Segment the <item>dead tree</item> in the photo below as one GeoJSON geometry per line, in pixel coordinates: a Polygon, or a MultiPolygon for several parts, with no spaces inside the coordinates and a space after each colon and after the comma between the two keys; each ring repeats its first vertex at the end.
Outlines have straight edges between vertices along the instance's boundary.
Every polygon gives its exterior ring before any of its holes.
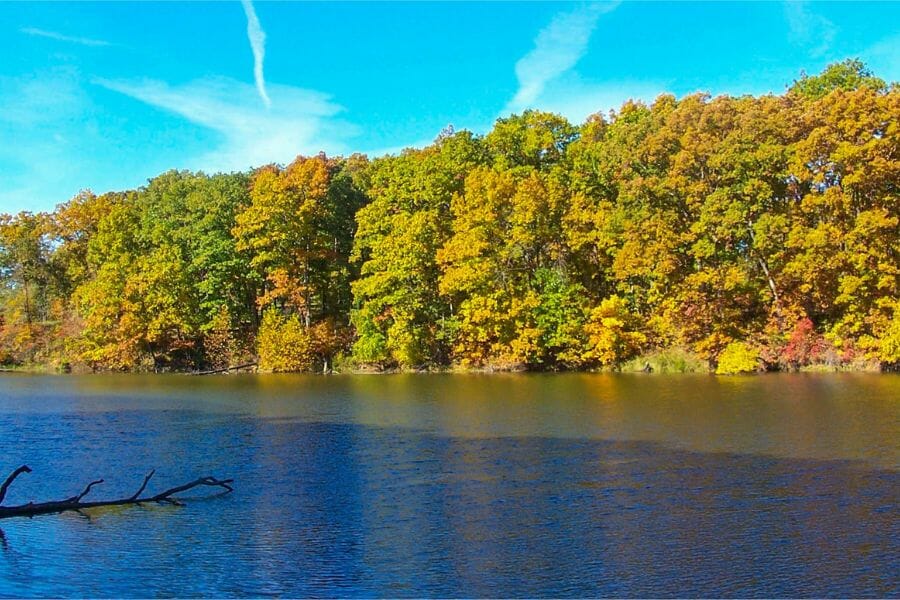
{"type": "Polygon", "coordinates": [[[223,488],[225,493],[233,492],[232,479],[220,480],[210,476],[200,478],[189,483],[166,490],[153,496],[140,498],[156,470],[151,471],[144,479],[139,489],[131,497],[102,501],[82,501],[90,492],[93,486],[104,483],[103,478],[89,483],[80,494],[61,500],[36,503],[32,502],[23,505],[3,507],[2,503],[10,486],[20,474],[33,472],[26,464],[12,472],[0,487],[0,519],[25,516],[30,517],[38,515],[82,510],[92,508],[110,506],[139,505],[145,503],[169,504],[179,506],[184,505],[172,496],[199,486],[206,486],[223,488]]]}

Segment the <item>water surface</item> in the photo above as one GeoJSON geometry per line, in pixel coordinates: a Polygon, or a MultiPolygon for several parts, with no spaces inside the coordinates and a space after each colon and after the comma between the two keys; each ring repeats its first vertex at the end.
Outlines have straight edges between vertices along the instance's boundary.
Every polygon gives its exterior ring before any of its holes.
{"type": "Polygon", "coordinates": [[[182,376],[3,376],[0,385],[0,478],[23,462],[35,469],[12,486],[5,504],[71,496],[97,476],[107,480],[92,493],[96,498],[131,495],[151,468],[158,470],[150,492],[208,474],[236,478],[236,492],[227,496],[189,498],[185,507],[133,507],[0,521],[0,596],[735,596],[896,597],[900,592],[900,534],[897,517],[900,451],[900,377],[871,375],[782,375],[739,377],[560,374],[554,375],[235,376],[198,378],[182,376]]]}

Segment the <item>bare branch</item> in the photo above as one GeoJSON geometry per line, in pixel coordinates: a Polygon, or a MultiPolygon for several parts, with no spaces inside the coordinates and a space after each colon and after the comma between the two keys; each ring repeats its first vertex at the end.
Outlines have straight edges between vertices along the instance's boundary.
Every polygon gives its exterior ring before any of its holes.
{"type": "Polygon", "coordinates": [[[135,494],[128,499],[132,500],[136,500],[145,489],[149,481],[155,473],[155,469],[149,472],[145,478],[141,486],[135,494]]]}
{"type": "Polygon", "coordinates": [[[223,480],[218,480],[212,477],[205,477],[196,480],[190,483],[167,490],[149,499],[151,501],[161,501],[166,500],[173,495],[193,488],[199,486],[215,486],[224,488],[229,492],[234,490],[229,484],[233,483],[233,479],[223,480]]]}
{"type": "MultiPolygon", "coordinates": [[[[220,480],[210,476],[200,478],[192,482],[169,489],[154,496],[146,498],[140,498],[154,474],[154,469],[144,479],[143,483],[135,494],[129,497],[105,501],[83,502],[83,498],[88,495],[93,486],[105,482],[101,479],[93,481],[87,485],[80,495],[71,497],[64,500],[38,503],[29,503],[24,505],[7,507],[0,506],[0,519],[21,516],[30,516],[68,511],[80,511],[84,509],[106,506],[136,505],[145,502],[154,502],[179,506],[185,505],[172,496],[199,486],[218,487],[223,488],[226,493],[232,492],[232,479],[220,480]]],[[[22,466],[10,476],[0,489],[0,499],[8,486],[19,473],[32,471],[26,466],[22,466]]]]}
{"type": "Polygon", "coordinates": [[[250,362],[234,366],[232,366],[204,371],[191,372],[189,375],[199,376],[223,373],[259,366],[257,362],[250,362]]]}
{"type": "Polygon", "coordinates": [[[93,486],[99,484],[104,483],[104,479],[101,479],[90,482],[81,494],[75,498],[75,502],[80,502],[90,491],[93,486]]]}
{"type": "Polygon", "coordinates": [[[0,488],[0,504],[2,504],[6,494],[9,487],[16,478],[23,473],[30,473],[32,472],[31,468],[26,465],[22,465],[9,475],[0,488]]]}

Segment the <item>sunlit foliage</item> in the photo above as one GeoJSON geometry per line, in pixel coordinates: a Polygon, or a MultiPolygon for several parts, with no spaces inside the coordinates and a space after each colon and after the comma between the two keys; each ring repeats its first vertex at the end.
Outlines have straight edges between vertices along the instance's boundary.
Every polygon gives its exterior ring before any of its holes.
{"type": "Polygon", "coordinates": [[[259,357],[260,367],[270,371],[328,370],[335,360],[368,368],[578,369],[652,367],[651,357],[677,356],[675,370],[695,370],[700,361],[722,373],[868,363],[896,369],[900,352],[900,89],[877,78],[858,60],[846,60],[815,75],[802,74],[783,95],[729,97],[662,95],[649,104],[628,101],[616,111],[590,116],[580,127],[555,114],[533,111],[501,118],[485,136],[448,128],[429,146],[378,158],[312,156],[243,173],[212,175],[170,171],[137,190],[100,195],[83,191],[51,213],[0,215],[0,362],[107,369],[164,369],[222,368],[259,357]]]}
{"type": "Polygon", "coordinates": [[[716,374],[735,374],[751,372],[755,371],[759,369],[759,357],[757,349],[744,342],[735,341],[728,344],[718,358],[718,362],[716,370],[716,374]]]}

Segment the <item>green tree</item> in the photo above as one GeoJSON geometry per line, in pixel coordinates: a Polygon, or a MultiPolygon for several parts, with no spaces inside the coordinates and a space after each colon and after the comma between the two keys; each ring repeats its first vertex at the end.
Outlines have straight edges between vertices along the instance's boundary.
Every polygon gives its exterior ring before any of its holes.
{"type": "Polygon", "coordinates": [[[858,59],[846,59],[846,60],[828,65],[820,74],[811,76],[801,71],[801,76],[789,89],[790,93],[798,95],[811,100],[818,100],[836,90],[849,91],[866,88],[875,91],[884,91],[886,87],[885,81],[877,77],[858,59]]]}
{"type": "Polygon", "coordinates": [[[48,230],[49,220],[46,214],[23,212],[15,216],[0,214],[0,360],[18,362],[33,362],[46,346],[44,334],[51,311],[50,294],[53,277],[48,230]]]}
{"type": "Polygon", "coordinates": [[[449,353],[446,327],[450,325],[450,306],[438,293],[439,268],[436,261],[436,253],[449,236],[449,217],[451,198],[462,190],[466,175],[475,167],[487,161],[487,154],[482,141],[467,131],[441,136],[430,146],[422,150],[408,150],[399,155],[374,160],[367,174],[369,203],[357,213],[357,229],[352,256],[361,276],[352,284],[355,305],[351,319],[358,335],[353,350],[356,360],[381,366],[418,367],[443,363],[449,353]]]}

